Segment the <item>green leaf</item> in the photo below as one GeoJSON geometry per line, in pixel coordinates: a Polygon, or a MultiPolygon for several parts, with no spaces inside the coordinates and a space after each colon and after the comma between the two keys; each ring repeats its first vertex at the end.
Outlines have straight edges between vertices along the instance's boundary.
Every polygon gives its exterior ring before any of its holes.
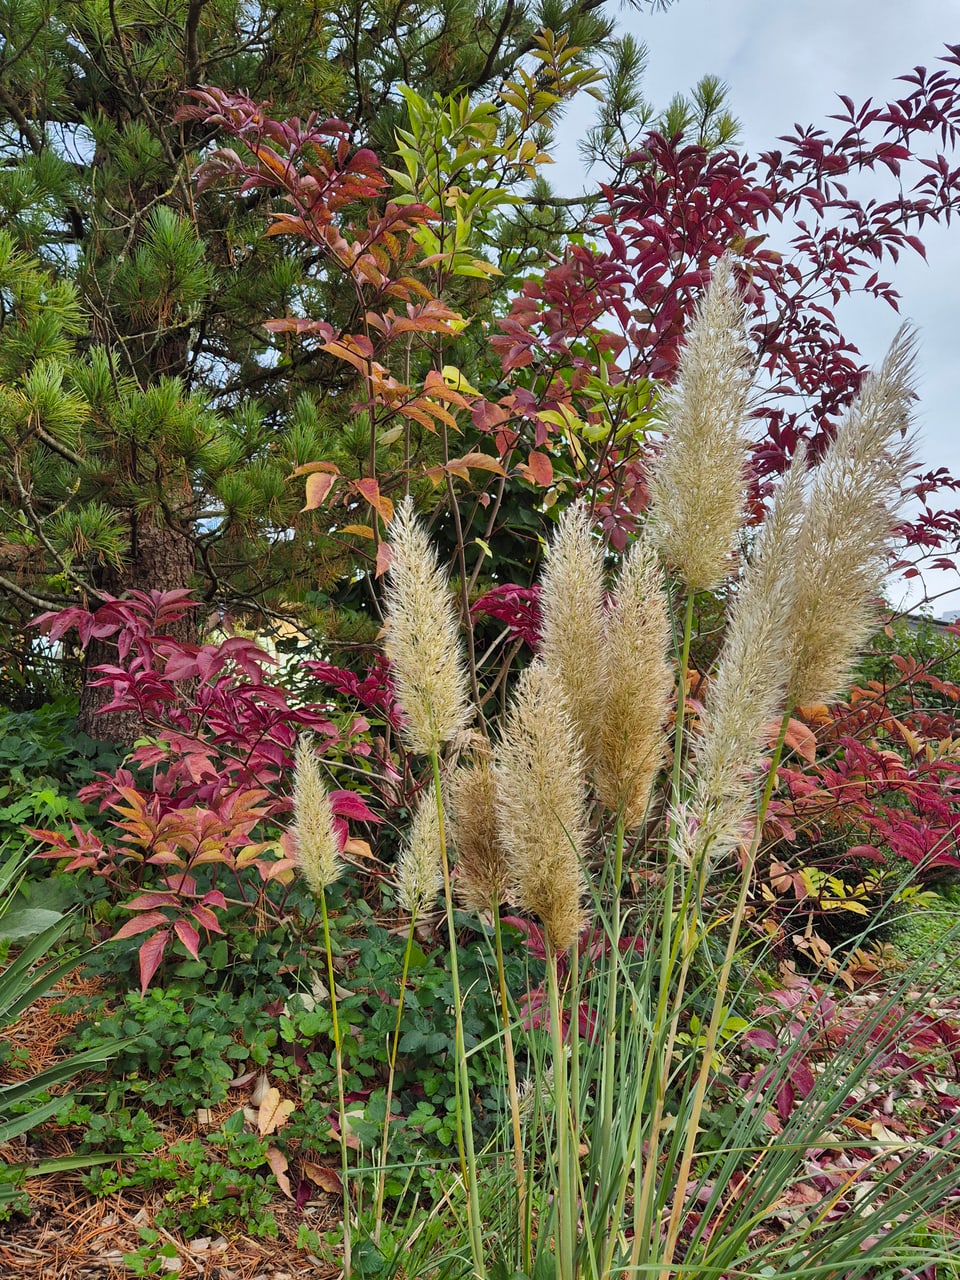
{"type": "Polygon", "coordinates": [[[63,919],[63,913],[42,908],[22,908],[6,912],[0,921],[0,938],[15,942],[34,937],[63,919]]]}

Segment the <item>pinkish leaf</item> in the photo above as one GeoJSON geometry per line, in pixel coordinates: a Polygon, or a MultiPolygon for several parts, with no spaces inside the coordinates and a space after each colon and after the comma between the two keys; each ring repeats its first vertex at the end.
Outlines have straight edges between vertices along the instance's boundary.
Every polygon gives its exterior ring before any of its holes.
{"type": "Polygon", "coordinates": [[[307,477],[305,489],[305,503],[301,511],[309,511],[319,508],[324,502],[336,482],[337,477],[323,472],[317,472],[307,477]]]}
{"type": "Polygon", "coordinates": [[[168,917],[159,911],[151,911],[126,922],[113,936],[113,941],[134,936],[156,928],[165,926],[169,924],[168,917]]]}
{"type": "Polygon", "coordinates": [[[272,1146],[267,1149],[265,1155],[268,1163],[283,1194],[293,1201],[294,1197],[287,1172],[289,1166],[286,1156],[278,1149],[272,1146]]]}
{"type": "Polygon", "coordinates": [[[196,929],[185,920],[177,920],[174,925],[174,929],[178,937],[194,960],[199,958],[199,948],[200,936],[196,929]]]}
{"type": "Polygon", "coordinates": [[[169,929],[164,929],[145,940],[139,951],[139,959],[141,983],[141,994],[145,995],[150,982],[161,964],[169,938],[170,933],[169,929]]]}

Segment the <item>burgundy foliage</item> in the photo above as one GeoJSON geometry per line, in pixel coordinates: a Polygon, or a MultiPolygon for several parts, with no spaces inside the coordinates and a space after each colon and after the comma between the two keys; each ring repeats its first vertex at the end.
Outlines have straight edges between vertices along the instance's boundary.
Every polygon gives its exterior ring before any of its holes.
{"type": "MultiPolygon", "coordinates": [[[[673,380],[686,324],[718,257],[732,252],[746,302],[765,400],[758,410],[766,428],[753,453],[757,479],[783,471],[802,438],[817,458],[864,375],[856,348],[844,335],[836,310],[844,295],[862,291],[897,307],[897,292],[883,273],[906,251],[925,253],[919,234],[928,222],[949,222],[960,200],[960,170],[948,158],[960,137],[960,46],[950,46],[938,70],[917,69],[905,77],[906,96],[885,105],[842,103],[836,137],[808,126],[783,139],[784,147],[754,159],[734,150],[711,151],[653,134],[633,157],[633,180],[604,191],[609,207],[594,219],[602,246],[571,246],[564,260],[524,286],[494,341],[506,376],[523,375],[524,390],[513,393],[538,448],[557,433],[556,412],[567,406],[589,420],[596,406],[581,393],[602,363],[611,383],[636,384],[642,379],[673,380]],[[885,169],[892,177],[890,199],[862,203],[849,189],[860,173],[885,169]],[[609,333],[609,317],[616,319],[617,333],[609,333]]],[[[958,486],[942,469],[917,478],[915,492],[924,509],[902,531],[907,544],[937,558],[938,567],[953,566],[949,553],[960,539],[960,512],[932,510],[929,495],[958,486]]],[[[632,452],[611,442],[584,480],[627,508],[640,478],[624,474],[632,452]]]]}

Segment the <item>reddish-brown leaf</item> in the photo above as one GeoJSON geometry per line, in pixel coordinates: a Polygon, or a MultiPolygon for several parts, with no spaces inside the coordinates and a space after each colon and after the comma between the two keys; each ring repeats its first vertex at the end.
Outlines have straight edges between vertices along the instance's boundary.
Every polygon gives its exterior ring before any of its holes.
{"type": "Polygon", "coordinates": [[[334,1167],[321,1166],[313,1162],[308,1161],[303,1164],[303,1173],[308,1179],[323,1190],[331,1194],[338,1195],[342,1193],[342,1184],[339,1172],[334,1167]]]}

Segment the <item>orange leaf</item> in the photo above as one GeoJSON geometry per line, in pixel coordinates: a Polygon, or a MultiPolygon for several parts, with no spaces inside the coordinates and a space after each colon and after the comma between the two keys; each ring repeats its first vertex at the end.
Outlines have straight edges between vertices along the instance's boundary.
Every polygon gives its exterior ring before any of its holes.
{"type": "Polygon", "coordinates": [[[391,560],[390,545],[386,542],[381,542],[377,547],[375,571],[375,577],[380,577],[388,570],[391,560]]]}
{"type": "Polygon", "coordinates": [[[356,857],[365,858],[373,858],[372,849],[368,842],[360,839],[355,839],[351,838],[344,843],[343,853],[356,857]]]}
{"type": "Polygon", "coordinates": [[[549,486],[553,481],[553,468],[551,460],[546,454],[536,451],[531,451],[528,456],[528,467],[533,478],[533,482],[544,487],[549,486]]]}
{"type": "Polygon", "coordinates": [[[322,344],[321,348],[336,357],[352,365],[362,376],[368,376],[375,364],[371,359],[352,345],[348,346],[343,340],[333,340],[322,344]]]}
{"type": "Polygon", "coordinates": [[[380,494],[378,483],[376,479],[367,477],[354,482],[354,487],[380,515],[384,522],[389,524],[393,517],[394,510],[392,500],[380,494]]]}
{"type": "Polygon", "coordinates": [[[373,540],[375,536],[373,529],[367,525],[350,524],[342,527],[340,531],[343,534],[349,534],[373,540]]]}
{"type": "Polygon", "coordinates": [[[809,764],[814,764],[816,757],[816,736],[805,724],[793,718],[789,719],[784,744],[794,751],[809,764]]]}
{"type": "Polygon", "coordinates": [[[277,1131],[285,1125],[296,1108],[293,1101],[286,1099],[282,1099],[280,1093],[275,1087],[271,1087],[266,1092],[260,1106],[257,1119],[258,1131],[262,1138],[277,1131]]]}
{"type": "Polygon", "coordinates": [[[335,463],[328,461],[316,461],[298,466],[291,474],[291,478],[311,474],[315,472],[325,472],[334,475],[339,475],[339,468],[335,463]]]}
{"type": "Polygon", "coordinates": [[[318,472],[308,476],[305,488],[305,504],[301,511],[313,510],[321,506],[329,494],[335,483],[337,477],[323,472],[318,472]]]}
{"type": "Polygon", "coordinates": [[[436,420],[420,407],[424,402],[422,398],[417,401],[399,406],[399,412],[405,416],[417,422],[432,433],[436,433],[436,420]]]}

